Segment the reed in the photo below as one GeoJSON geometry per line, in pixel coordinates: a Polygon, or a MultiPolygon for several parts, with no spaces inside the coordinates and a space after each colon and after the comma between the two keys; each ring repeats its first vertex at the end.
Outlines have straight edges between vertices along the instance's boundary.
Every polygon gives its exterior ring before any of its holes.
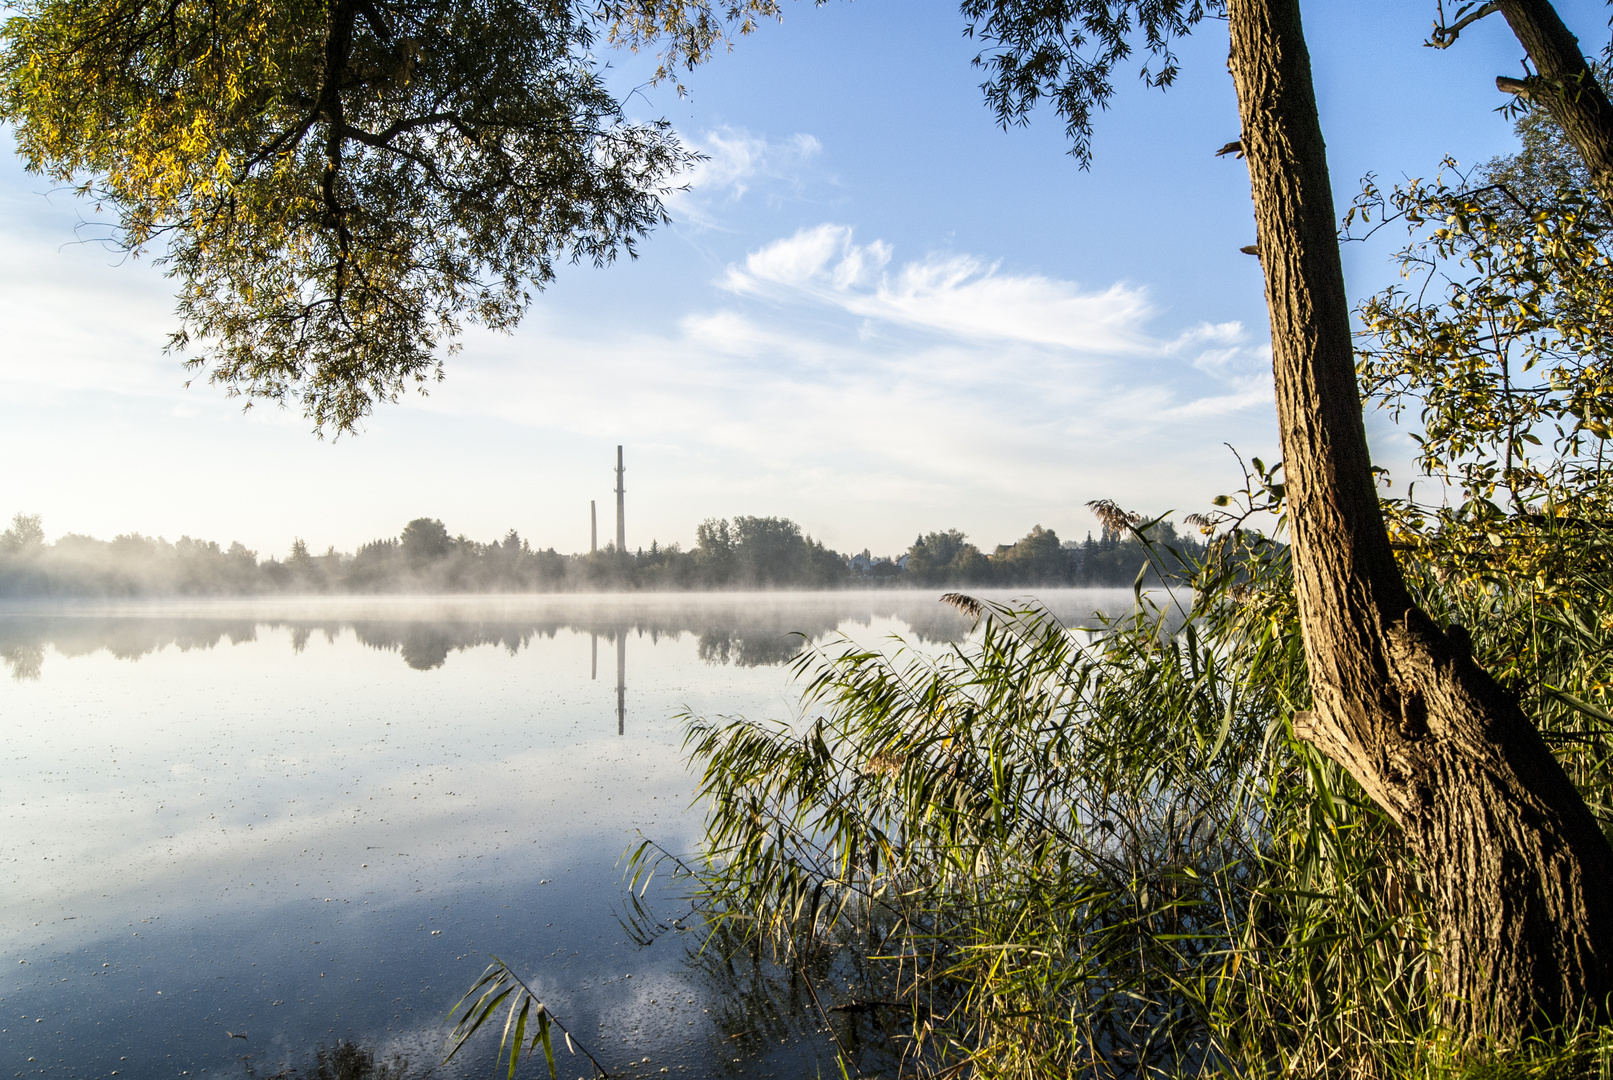
{"type": "MultiPolygon", "coordinates": [[[[629,882],[638,889],[657,871],[677,877],[717,939],[764,943],[789,964],[854,954],[860,981],[826,988],[817,1009],[878,1008],[892,1033],[899,1075],[1023,1078],[1193,1075],[1391,1077],[1607,1076],[1611,1039],[1599,1032],[1549,1033],[1521,1047],[1456,1046],[1436,1027],[1438,972],[1422,882],[1391,824],[1343,771],[1294,736],[1290,719],[1309,702],[1286,545],[1243,528],[1250,513],[1279,508],[1282,485],[1257,461],[1255,495],[1205,528],[1221,529],[1196,572],[1190,604],[1139,592],[1132,612],[1085,629],[1065,627],[1036,604],[952,599],[979,622],[970,641],[933,656],[905,647],[875,652],[841,640],[798,659],[808,722],[690,718],[687,739],[707,811],[705,845],[696,857],[674,858],[648,842],[629,856],[629,882]]],[[[1446,572],[1430,561],[1408,566],[1427,611],[1470,628],[1476,655],[1522,696],[1599,815],[1611,813],[1607,688],[1613,681],[1613,587],[1595,559],[1554,582],[1446,572]]],[[[1148,523],[1127,522],[1145,543],[1148,523]]]]}

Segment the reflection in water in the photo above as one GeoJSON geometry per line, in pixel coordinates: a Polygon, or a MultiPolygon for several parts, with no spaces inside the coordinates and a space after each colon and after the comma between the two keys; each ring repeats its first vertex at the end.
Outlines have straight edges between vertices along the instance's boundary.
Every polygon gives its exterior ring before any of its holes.
{"type": "MultiPolygon", "coordinates": [[[[409,1074],[461,1080],[488,1075],[491,1054],[440,1067],[440,1018],[494,950],[545,984],[542,991],[579,1031],[609,1033],[611,1075],[644,1080],[657,1076],[838,1076],[828,1026],[866,1069],[880,1067],[880,989],[848,969],[812,975],[822,1012],[804,983],[748,954],[712,948],[692,971],[679,964],[691,934],[639,949],[609,913],[621,893],[617,857],[639,835],[689,850],[700,827],[681,753],[681,713],[789,717],[797,695],[779,664],[841,629],[871,646],[892,629],[921,644],[962,640],[970,624],[931,594],[413,600],[0,608],[0,653],[15,680],[0,679],[0,783],[9,816],[0,847],[0,932],[10,967],[0,968],[0,999],[36,1016],[0,1026],[0,1064],[56,1076],[240,1073],[244,1054],[263,1076],[288,1060],[305,1076],[380,1076],[397,1053],[409,1060],[409,1074]],[[583,678],[585,637],[595,679],[599,638],[616,646],[618,738],[610,738],[602,687],[583,678]],[[635,632],[635,732],[625,734],[626,636],[635,632]],[[316,1061],[312,1047],[344,1037],[358,1042],[316,1061]]],[[[1066,617],[1130,605],[1123,592],[1059,596],[1066,617]]]]}
{"type": "Polygon", "coordinates": [[[411,1069],[408,1058],[393,1055],[378,1062],[374,1051],[360,1044],[343,1040],[330,1047],[319,1047],[315,1053],[314,1060],[305,1070],[292,1066],[284,1066],[271,1074],[260,1074],[253,1067],[249,1055],[245,1055],[246,1062],[245,1075],[253,1080],[347,1080],[425,1080],[436,1071],[429,1064],[422,1068],[411,1069]]]}
{"type": "MultiPolygon", "coordinates": [[[[617,666],[617,703],[618,735],[625,734],[625,649],[626,627],[616,629],[618,661],[617,666]]],[[[597,680],[599,631],[590,631],[591,657],[590,680],[597,680]]]]}
{"type": "MultiPolygon", "coordinates": [[[[652,595],[634,598],[570,597],[536,601],[496,598],[446,601],[427,598],[392,602],[327,601],[107,607],[0,608],[0,655],[14,680],[39,679],[47,646],[66,658],[106,650],[116,657],[131,660],[170,647],[185,651],[255,641],[261,628],[288,628],[294,652],[300,653],[316,632],[332,642],[349,631],[366,647],[397,653],[411,669],[426,671],[443,667],[451,654],[488,644],[515,655],[540,638],[552,639],[563,630],[589,633],[592,677],[597,679],[599,636],[617,642],[619,715],[625,707],[625,634],[633,631],[652,639],[695,634],[700,658],[711,664],[751,667],[787,664],[810,642],[820,642],[839,629],[894,617],[906,624],[910,638],[925,644],[958,643],[968,634],[971,621],[938,600],[938,592],[887,592],[871,593],[652,595]]],[[[1055,590],[1040,597],[1066,622],[1084,622],[1099,604],[1110,611],[1126,610],[1132,599],[1129,590],[1055,590]]]]}
{"type": "MultiPolygon", "coordinates": [[[[618,916],[633,939],[646,948],[660,941],[669,944],[708,1008],[712,1045],[744,1053],[743,1060],[722,1053],[710,1055],[725,1076],[752,1076],[771,1066],[785,1075],[812,1076],[844,1075],[842,1063],[856,1075],[872,1077],[922,1075],[903,1051],[911,1004],[898,1004],[900,989],[890,983],[888,970],[867,964],[868,942],[883,939],[889,927],[870,913],[840,921],[828,942],[785,960],[730,922],[719,922],[707,933],[681,902],[680,917],[670,918],[628,890],[618,916]],[[856,938],[861,947],[846,948],[856,938]]],[[[662,901],[679,899],[675,888],[662,901]]]]}
{"type": "Polygon", "coordinates": [[[18,681],[30,681],[39,679],[44,656],[43,644],[26,641],[13,642],[8,641],[0,645],[0,659],[4,660],[14,679],[18,681]]]}

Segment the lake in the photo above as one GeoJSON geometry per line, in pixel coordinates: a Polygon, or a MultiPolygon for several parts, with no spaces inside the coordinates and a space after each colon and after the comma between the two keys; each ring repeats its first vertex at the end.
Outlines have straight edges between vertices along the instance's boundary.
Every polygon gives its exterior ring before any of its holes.
{"type": "MultiPolygon", "coordinates": [[[[643,835],[676,852],[696,847],[701,816],[681,751],[683,713],[793,719],[799,707],[787,664],[803,645],[843,634],[865,645],[936,650],[965,639],[970,624],[930,592],[299,599],[0,607],[0,809],[0,1063],[7,1075],[69,1077],[273,1076],[290,1067],[311,1075],[316,1052],[350,1041],[411,1077],[491,1076],[495,1032],[443,1067],[447,1012],[495,954],[508,961],[615,1076],[837,1076],[832,1041],[810,1004],[759,986],[769,973],[690,954],[697,935],[672,932],[641,948],[624,927],[620,855],[643,835]]],[[[1040,597],[1067,622],[1130,607],[1130,590],[1046,590],[1040,597]]],[[[590,1075],[585,1060],[560,1050],[561,1077],[590,1075]]]]}

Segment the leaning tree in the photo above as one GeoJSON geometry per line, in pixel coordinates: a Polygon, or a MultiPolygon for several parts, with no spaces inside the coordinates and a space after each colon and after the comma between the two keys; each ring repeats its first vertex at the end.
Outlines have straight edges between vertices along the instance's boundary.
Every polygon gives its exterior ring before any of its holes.
{"type": "Polygon", "coordinates": [[[1273,365],[1294,556],[1295,586],[1315,704],[1294,719],[1295,730],[1344,767],[1400,826],[1432,890],[1447,1021],[1462,1032],[1512,1035],[1535,1023],[1602,1017],[1613,981],[1613,852],[1582,799],[1514,698],[1414,604],[1396,563],[1379,508],[1362,419],[1334,208],[1297,0],[1229,0],[1231,67],[1239,98],[1242,147],[1248,159],[1272,331],[1273,365]]]}
{"type": "MultiPolygon", "coordinates": [[[[1038,104],[1049,100],[1064,118],[1077,158],[1089,157],[1092,114],[1110,100],[1116,69],[1141,47],[1147,83],[1168,86],[1179,71],[1171,44],[1211,15],[1227,19],[1241,124],[1237,147],[1248,162],[1272,334],[1274,375],[1298,603],[1314,706],[1294,717],[1294,730],[1340,764],[1398,825],[1429,880],[1439,945],[1445,1021],[1462,1034],[1512,1036],[1539,1024],[1609,1019],[1608,997],[1613,991],[1613,852],[1583,800],[1514,698],[1471,659],[1463,636],[1450,637],[1414,603],[1394,557],[1376,493],[1356,379],[1349,307],[1338,246],[1338,227],[1298,0],[963,0],[970,32],[982,40],[987,99],[1004,123],[1024,121],[1038,104]]],[[[1577,44],[1547,0],[1503,0],[1463,6],[1435,27],[1431,43],[1448,48],[1473,21],[1501,12],[1536,70],[1527,79],[1498,78],[1498,87],[1550,112],[1581,154],[1604,199],[1613,204],[1613,112],[1577,44]]],[[[618,40],[663,48],[663,73],[703,61],[731,28],[744,34],[756,19],[779,14],[777,0],[730,0],[725,4],[626,0],[609,6],[618,40]]]]}
{"type": "MultiPolygon", "coordinates": [[[[667,76],[781,10],[779,0],[601,0],[587,13],[554,0],[21,0],[1,34],[0,105],[32,167],[78,185],[117,209],[119,241],[137,249],[160,242],[180,283],[181,347],[198,341],[212,376],[246,394],[302,400],[317,423],[349,428],[377,400],[436,372],[436,353],[463,314],[508,326],[559,257],[607,259],[662,216],[657,194],[686,157],[664,128],[624,124],[589,60],[594,25],[622,44],[660,48],[667,76]]],[[[1275,380],[1299,608],[1315,702],[1294,728],[1344,767],[1399,826],[1431,883],[1448,1022],[1466,1034],[1516,1035],[1534,1023],[1606,1018],[1613,977],[1613,853],[1585,804],[1514,699],[1413,602],[1392,553],[1376,496],[1358,394],[1335,211],[1297,0],[963,0],[970,31],[981,41],[987,100],[1005,123],[1024,119],[1045,100],[1064,116],[1078,158],[1090,154],[1091,115],[1111,98],[1116,70],[1140,51],[1146,82],[1168,86],[1178,73],[1173,44],[1209,17],[1226,18],[1271,320],[1275,380]]],[[[1433,44],[1452,45],[1473,21],[1500,12],[1532,62],[1535,74],[1498,83],[1562,124],[1606,201],[1613,203],[1613,112],[1577,44],[1546,0],[1468,4],[1434,29],[1433,44]]]]}

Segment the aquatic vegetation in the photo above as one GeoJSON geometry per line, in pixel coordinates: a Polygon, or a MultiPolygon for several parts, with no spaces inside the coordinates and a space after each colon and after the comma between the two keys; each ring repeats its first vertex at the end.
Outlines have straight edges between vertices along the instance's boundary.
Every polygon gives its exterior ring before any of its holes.
{"type": "MultiPolygon", "coordinates": [[[[1293,733],[1292,718],[1309,700],[1286,545],[1242,528],[1251,513],[1280,510],[1281,483],[1257,461],[1253,497],[1205,528],[1225,527],[1199,568],[1193,601],[1171,633],[1165,604],[1139,590],[1134,611],[1093,631],[1072,630],[1033,602],[1000,605],[953,594],[951,602],[979,620],[975,637],[934,657],[898,645],[889,655],[844,643],[811,650],[799,660],[807,722],[693,718],[687,734],[708,815],[703,851],[677,858],[647,842],[630,856],[629,883],[638,890],[657,872],[671,872],[714,932],[766,945],[792,964],[854,952],[860,979],[817,988],[815,1008],[877,1010],[890,1025],[905,1076],[1027,1077],[1201,1074],[1399,1076],[1595,1075],[1606,1066],[1606,1038],[1592,1031],[1517,1047],[1460,1046],[1439,1028],[1438,957],[1422,877],[1391,822],[1339,767],[1293,733]]],[[[1613,680],[1613,590],[1594,572],[1567,590],[1447,574],[1412,566],[1423,605],[1446,625],[1469,626],[1475,657],[1508,680],[1605,823],[1610,810],[1606,689],[1613,680]]]]}
{"type": "Polygon", "coordinates": [[[586,1059],[595,1076],[607,1076],[605,1069],[538,997],[531,987],[502,960],[495,956],[480,978],[449,1012],[461,1014],[449,1038],[449,1050],[444,1063],[452,1059],[488,1020],[505,1019],[494,1067],[507,1058],[509,1077],[515,1077],[523,1053],[532,1058],[541,1049],[551,1080],[557,1075],[554,1031],[558,1031],[565,1049],[586,1059]]]}

